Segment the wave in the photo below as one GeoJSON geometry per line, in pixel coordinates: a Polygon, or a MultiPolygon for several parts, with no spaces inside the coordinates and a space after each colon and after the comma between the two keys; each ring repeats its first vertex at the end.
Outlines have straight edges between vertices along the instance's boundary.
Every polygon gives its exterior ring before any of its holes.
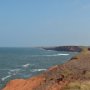
{"type": "Polygon", "coordinates": [[[46,71],[48,69],[32,69],[32,72],[37,72],[38,70],[38,72],[42,71],[46,71]]]}
{"type": "Polygon", "coordinates": [[[10,72],[17,72],[21,70],[22,69],[11,69],[10,72]]]}
{"type": "Polygon", "coordinates": [[[30,66],[30,64],[28,63],[21,66],[25,68],[26,68],[30,66]]]}
{"type": "MultiPolygon", "coordinates": [[[[3,81],[4,81],[9,78],[12,77],[12,76],[17,74],[17,72],[18,74],[21,69],[13,69],[9,71],[7,76],[6,76],[0,79],[3,81]]],[[[48,69],[32,69],[31,72],[35,72],[46,71],[48,69]]],[[[29,76],[30,76],[30,75],[29,74],[29,76]]]]}
{"type": "Polygon", "coordinates": [[[67,56],[71,54],[57,54],[60,55],[67,56]]]}
{"type": "Polygon", "coordinates": [[[46,56],[66,56],[70,54],[54,54],[52,55],[43,55],[46,56]]]}
{"type": "Polygon", "coordinates": [[[45,57],[57,56],[67,56],[71,54],[64,54],[58,53],[60,54],[56,54],[48,55],[32,55],[32,57],[45,56],[43,57],[47,56],[45,57]]]}
{"type": "Polygon", "coordinates": [[[10,75],[8,75],[0,79],[3,81],[4,81],[12,76],[10,75]]]}
{"type": "Polygon", "coordinates": [[[8,75],[6,76],[1,78],[2,81],[4,81],[12,76],[17,74],[21,69],[0,69],[0,70],[4,70],[7,71],[8,70],[7,74],[8,72],[8,75]]]}
{"type": "Polygon", "coordinates": [[[10,75],[15,75],[20,72],[21,69],[11,69],[10,72],[7,73],[10,75]]]}

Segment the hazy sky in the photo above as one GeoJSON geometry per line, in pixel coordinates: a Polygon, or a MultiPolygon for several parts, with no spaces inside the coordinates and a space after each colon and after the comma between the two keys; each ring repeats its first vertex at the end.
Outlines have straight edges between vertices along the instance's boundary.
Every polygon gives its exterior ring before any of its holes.
{"type": "Polygon", "coordinates": [[[22,47],[41,46],[46,46],[63,45],[90,45],[90,0],[0,0],[0,47],[22,47]]]}

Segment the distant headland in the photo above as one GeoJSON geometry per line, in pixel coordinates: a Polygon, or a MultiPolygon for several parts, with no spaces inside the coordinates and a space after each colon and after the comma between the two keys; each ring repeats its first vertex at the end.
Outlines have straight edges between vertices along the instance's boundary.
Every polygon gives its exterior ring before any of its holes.
{"type": "Polygon", "coordinates": [[[67,51],[74,52],[81,52],[82,50],[83,49],[79,46],[57,46],[55,47],[42,47],[43,49],[48,50],[63,51],[67,51]]]}

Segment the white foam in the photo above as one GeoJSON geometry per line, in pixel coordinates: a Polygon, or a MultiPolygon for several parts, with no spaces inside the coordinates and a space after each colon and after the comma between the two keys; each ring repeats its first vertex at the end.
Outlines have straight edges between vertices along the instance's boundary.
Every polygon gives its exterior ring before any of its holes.
{"type": "Polygon", "coordinates": [[[54,54],[52,55],[42,55],[45,56],[68,56],[70,54],[54,54]]]}
{"type": "Polygon", "coordinates": [[[56,54],[59,55],[68,56],[70,54],[56,54]]]}
{"type": "Polygon", "coordinates": [[[30,64],[26,63],[28,64],[22,65],[22,67],[26,68],[30,66],[30,64]]]}
{"type": "Polygon", "coordinates": [[[8,75],[0,79],[3,81],[9,78],[10,77],[12,76],[10,75],[8,75]]]}
{"type": "Polygon", "coordinates": [[[14,69],[10,70],[11,71],[7,73],[10,75],[15,75],[20,72],[21,69],[14,69]]]}
{"type": "Polygon", "coordinates": [[[60,54],[56,54],[48,55],[32,55],[32,57],[44,56],[48,57],[55,56],[68,56],[70,54],[66,54],[58,53],[60,54]]]}
{"type": "Polygon", "coordinates": [[[48,69],[32,69],[32,72],[37,72],[38,70],[38,72],[42,71],[46,71],[48,69]]]}
{"type": "Polygon", "coordinates": [[[11,69],[10,72],[17,72],[21,70],[22,69],[11,69]]]}

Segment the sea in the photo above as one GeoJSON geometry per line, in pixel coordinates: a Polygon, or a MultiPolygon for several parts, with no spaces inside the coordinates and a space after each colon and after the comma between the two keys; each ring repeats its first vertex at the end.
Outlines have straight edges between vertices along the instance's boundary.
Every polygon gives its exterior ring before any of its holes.
{"type": "Polygon", "coordinates": [[[45,71],[49,68],[55,65],[62,64],[68,61],[69,59],[77,54],[77,52],[67,52],[59,51],[45,50],[41,48],[11,48],[13,47],[9,48],[3,48],[5,47],[1,48],[0,49],[0,89],[4,87],[6,83],[10,81],[10,80],[22,78],[29,78],[33,76],[37,75],[45,71]]]}

